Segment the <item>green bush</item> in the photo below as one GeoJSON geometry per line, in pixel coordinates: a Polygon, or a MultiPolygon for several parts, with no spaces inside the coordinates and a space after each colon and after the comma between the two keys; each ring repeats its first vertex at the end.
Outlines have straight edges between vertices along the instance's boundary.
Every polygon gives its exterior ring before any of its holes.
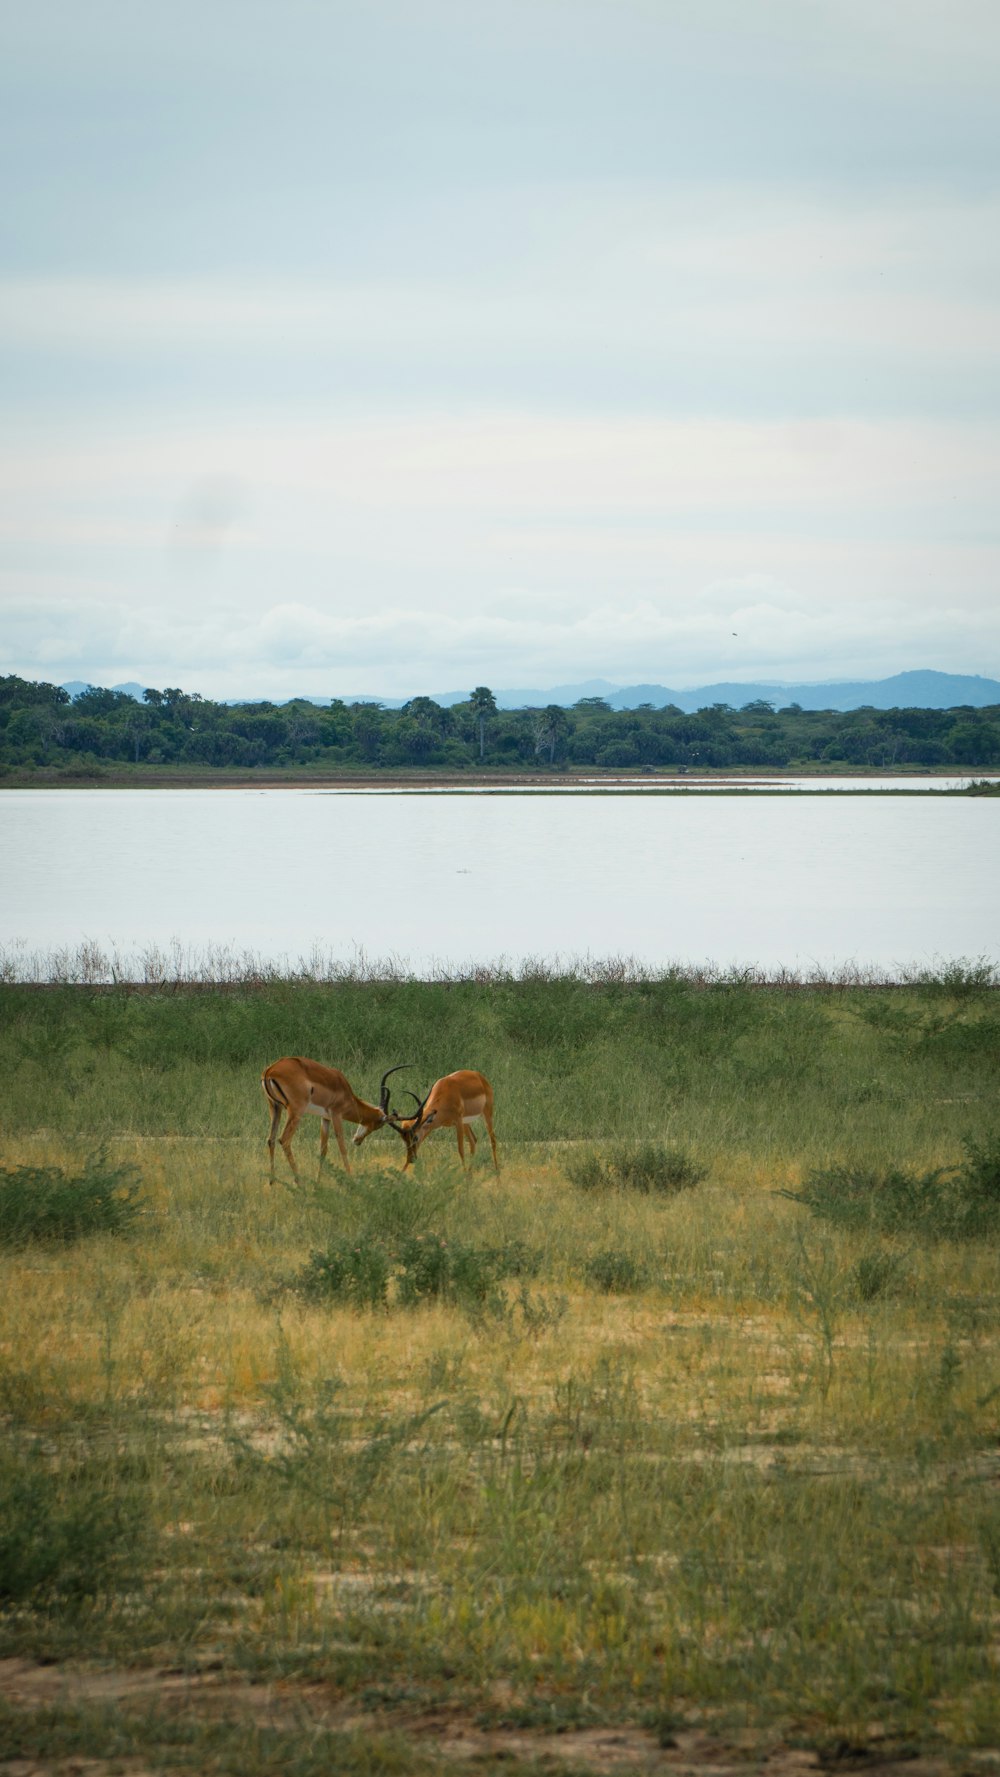
{"type": "Polygon", "coordinates": [[[135,1221],[141,1210],[141,1185],[136,1169],[128,1165],[112,1166],[101,1150],[90,1157],[81,1173],[71,1173],[57,1167],[24,1166],[0,1170],[0,1245],[23,1246],[33,1241],[70,1242],[91,1234],[125,1232],[135,1221]]]}
{"type": "Polygon", "coordinates": [[[376,1239],[363,1235],[355,1239],[345,1237],[332,1241],[325,1251],[312,1253],[306,1267],[296,1282],[302,1294],[312,1299],[329,1297],[343,1299],[357,1306],[372,1309],[386,1305],[390,1268],[390,1259],[385,1247],[376,1239]]]}
{"type": "Polygon", "coordinates": [[[404,1239],[400,1244],[396,1255],[399,1266],[398,1284],[399,1300],[409,1307],[420,1301],[447,1298],[453,1295],[453,1272],[455,1252],[443,1235],[432,1233],[418,1233],[404,1239]]]}
{"type": "Polygon", "coordinates": [[[0,1460],[0,1605],[52,1601],[75,1605],[137,1583],[144,1565],[145,1543],[144,1520],[138,1499],[110,1488],[108,1474],[92,1475],[86,1467],[53,1473],[36,1450],[5,1453],[0,1460]]]}
{"type": "Polygon", "coordinates": [[[780,1193],[806,1206],[816,1217],[846,1229],[865,1230],[886,1234],[915,1233],[931,1238],[969,1239],[986,1237],[1000,1231],[1000,1135],[992,1135],[979,1142],[967,1137],[963,1144],[967,1158],[963,1164],[919,1173],[907,1168],[874,1169],[843,1166],[813,1169],[801,1190],[780,1193]]]}
{"type": "Polygon", "coordinates": [[[624,1294],[641,1288],[646,1281],[645,1270],[634,1257],[617,1249],[605,1249],[592,1254],[585,1266],[585,1276],[588,1282],[604,1294],[624,1294]]]}
{"type": "Polygon", "coordinates": [[[978,1198],[983,1205],[995,1204],[1000,1211],[1000,1133],[994,1133],[979,1141],[968,1135],[963,1141],[966,1157],[963,1171],[970,1194],[978,1198]]]}
{"type": "Polygon", "coordinates": [[[497,1299],[498,1284],[507,1276],[536,1276],[541,1259],[522,1242],[512,1240],[499,1247],[485,1247],[450,1239],[433,1230],[423,1230],[393,1235],[371,1227],[357,1236],[335,1238],[324,1251],[314,1253],[293,1286],[309,1298],[338,1298],[368,1309],[387,1305],[391,1282],[395,1285],[395,1300],[406,1308],[436,1300],[480,1306],[497,1299]]]}
{"type": "Polygon", "coordinates": [[[645,1193],[671,1194],[697,1186],[708,1174],[709,1169],[697,1163],[685,1149],[667,1147],[654,1141],[637,1144],[619,1144],[603,1155],[592,1150],[571,1158],[564,1165],[570,1181],[583,1189],[613,1188],[634,1190],[645,1193]]]}

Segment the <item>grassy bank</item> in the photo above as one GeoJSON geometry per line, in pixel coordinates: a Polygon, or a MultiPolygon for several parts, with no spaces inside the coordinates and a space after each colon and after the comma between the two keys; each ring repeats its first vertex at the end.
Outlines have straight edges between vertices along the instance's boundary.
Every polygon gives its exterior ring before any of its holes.
{"type": "MultiPolygon", "coordinates": [[[[0,1737],[24,1760],[90,1757],[189,1769],[371,1772],[541,1768],[557,1746],[562,1770],[819,1762],[920,1756],[974,1769],[1000,1747],[996,1654],[1000,1589],[1000,1275],[997,1268],[1000,1003],[987,971],[960,970],[895,989],[659,981],[276,982],[204,992],[0,988],[4,1163],[0,1228],[0,1737]],[[400,1140],[384,1130],[316,1186],[268,1185],[260,1066],[289,1051],[333,1061],[370,1097],[384,1068],[411,1061],[414,1090],[456,1065],[480,1066],[495,1083],[502,1176],[497,1183],[482,1152],[465,1178],[442,1131],[404,1179],[400,1140]]],[[[302,1176],[315,1176],[316,1125],[297,1140],[302,1176]]]]}
{"type": "MultiPolygon", "coordinates": [[[[719,794],[719,782],[742,783],[836,777],[864,784],[869,777],[897,779],[901,791],[914,779],[952,778],[959,776],[977,784],[979,793],[1000,793],[1000,779],[990,765],[896,766],[830,764],[807,760],[792,766],[734,766],[658,767],[589,765],[561,766],[540,772],[533,764],[512,771],[511,766],[477,762],[459,770],[452,766],[422,767],[310,764],[253,767],[115,762],[74,765],[13,764],[0,767],[0,789],[226,788],[429,789],[546,789],[555,793],[587,783],[615,787],[633,785],[647,794],[656,786],[665,792],[696,793],[701,784],[719,794]]],[[[964,793],[914,790],[911,786],[906,793],[964,793]]]]}

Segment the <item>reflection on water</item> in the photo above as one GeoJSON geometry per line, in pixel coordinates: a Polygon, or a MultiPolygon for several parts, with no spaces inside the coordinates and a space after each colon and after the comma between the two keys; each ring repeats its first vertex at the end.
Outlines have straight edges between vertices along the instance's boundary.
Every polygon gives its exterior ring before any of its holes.
{"type": "Polygon", "coordinates": [[[145,791],[0,791],[4,863],[0,944],[44,952],[90,939],[128,954],[176,939],[188,948],[227,946],[293,965],[315,950],[340,958],[392,956],[417,971],[505,960],[630,956],[645,964],[783,967],[803,972],[855,963],[888,971],[960,957],[999,956],[1000,805],[992,799],[805,797],[428,795],[273,789],[145,791]]]}

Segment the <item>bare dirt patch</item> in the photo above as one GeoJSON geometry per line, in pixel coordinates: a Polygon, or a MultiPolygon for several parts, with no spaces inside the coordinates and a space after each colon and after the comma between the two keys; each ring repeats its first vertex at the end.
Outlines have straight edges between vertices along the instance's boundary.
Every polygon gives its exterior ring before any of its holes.
{"type": "MultiPolygon", "coordinates": [[[[144,1716],[254,1719],[278,1727],[402,1735],[424,1759],[437,1757],[447,1769],[467,1765],[481,1771],[501,1764],[514,1775],[521,1763],[538,1769],[590,1771],[597,1777],[619,1773],[671,1773],[675,1777],[742,1777],[765,1766],[776,1777],[800,1777],[813,1771],[862,1769],[876,1777],[944,1777],[951,1767],[943,1757],[917,1757],[879,1746],[876,1731],[863,1747],[837,1746],[826,1752],[765,1742],[749,1734],[726,1739],[699,1728],[681,1729],[663,1746],[654,1732],[631,1724],[578,1728],[556,1733],[521,1727],[483,1727],[468,1712],[447,1707],[373,1712],[332,1694],[322,1683],[252,1683],[210,1664],[199,1670],[100,1668],[80,1664],[44,1665],[21,1659],[0,1660],[0,1703],[23,1712],[108,1706],[144,1716]]],[[[138,1777],[151,1767],[143,1761],[58,1756],[51,1759],[4,1759],[0,1752],[0,1771],[7,1777],[100,1777],[112,1771],[138,1777]]],[[[991,1754],[971,1763],[995,1766],[991,1754]]]]}

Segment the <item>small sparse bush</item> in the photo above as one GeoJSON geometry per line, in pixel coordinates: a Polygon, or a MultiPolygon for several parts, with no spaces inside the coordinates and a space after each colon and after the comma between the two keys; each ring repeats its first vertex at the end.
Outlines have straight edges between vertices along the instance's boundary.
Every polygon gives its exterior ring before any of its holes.
{"type": "Polygon", "coordinates": [[[71,1173],[57,1167],[22,1166],[0,1171],[0,1245],[23,1246],[33,1241],[70,1242],[95,1233],[123,1233],[134,1223],[141,1210],[141,1187],[138,1174],[131,1165],[112,1166],[101,1150],[90,1157],[81,1173],[71,1173]]]}
{"type": "Polygon", "coordinates": [[[567,1298],[561,1294],[546,1295],[539,1291],[534,1297],[523,1283],[510,1310],[510,1323],[512,1330],[526,1337],[536,1339],[557,1328],[565,1317],[569,1306],[567,1298]]]}
{"type": "Polygon", "coordinates": [[[565,1170],[572,1183],[583,1189],[617,1188],[634,1190],[646,1193],[671,1194],[694,1187],[708,1176],[708,1168],[698,1163],[685,1149],[667,1147],[655,1141],[640,1144],[616,1146],[603,1155],[590,1151],[567,1160],[565,1170]]]}
{"type": "Polygon", "coordinates": [[[327,1518],[326,1530],[340,1536],[357,1519],[374,1490],[404,1453],[409,1452],[422,1427],[442,1410],[444,1402],[436,1402],[420,1411],[359,1416],[345,1400],[345,1385],[339,1376],[323,1378],[313,1391],[304,1388],[285,1344],[279,1346],[278,1375],[264,1392],[282,1434],[275,1449],[261,1452],[236,1424],[229,1425],[227,1437],[234,1458],[249,1475],[279,1486],[283,1499],[320,1505],[327,1518]]]}
{"type": "Polygon", "coordinates": [[[585,1277],[595,1288],[606,1294],[625,1294],[641,1288],[646,1280],[644,1268],[632,1256],[617,1249],[606,1249],[592,1254],[585,1266],[585,1277]]]}
{"type": "Polygon", "coordinates": [[[455,1195],[462,1182],[452,1170],[444,1170],[427,1179],[393,1166],[338,1177],[335,1183],[322,1181],[313,1188],[313,1200],[318,1208],[331,1216],[335,1224],[343,1226],[346,1197],[353,1225],[363,1229],[367,1238],[393,1250],[398,1243],[446,1219],[455,1195]]]}

